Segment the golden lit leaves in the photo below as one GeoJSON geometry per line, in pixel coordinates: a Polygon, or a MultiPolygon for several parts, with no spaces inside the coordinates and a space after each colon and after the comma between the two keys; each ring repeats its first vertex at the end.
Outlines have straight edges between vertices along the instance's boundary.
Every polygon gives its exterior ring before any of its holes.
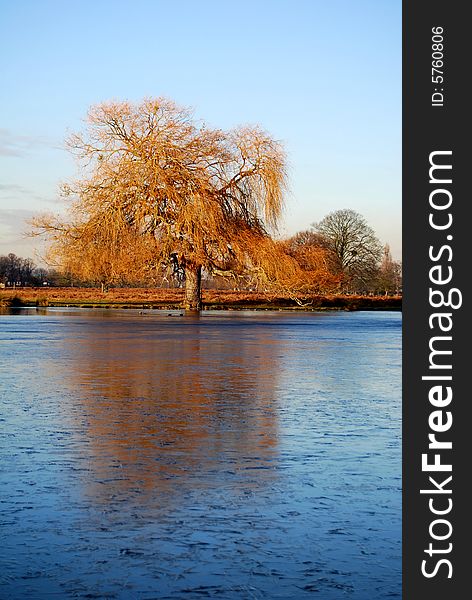
{"type": "Polygon", "coordinates": [[[241,269],[262,262],[255,257],[264,244],[269,244],[268,228],[274,228],[281,214],[286,183],[284,153],[279,143],[257,127],[247,127],[228,132],[210,129],[197,123],[189,110],[163,98],[145,100],[139,104],[124,102],[109,102],[92,107],[89,112],[86,131],[69,137],[69,147],[79,157],[83,177],[65,188],[66,195],[73,198],[66,221],[44,217],[36,221],[37,230],[48,233],[52,243],[52,254],[71,272],[96,279],[133,280],[148,269],[166,261],[172,251],[182,264],[200,265],[210,271],[223,267],[230,261],[241,269]]]}

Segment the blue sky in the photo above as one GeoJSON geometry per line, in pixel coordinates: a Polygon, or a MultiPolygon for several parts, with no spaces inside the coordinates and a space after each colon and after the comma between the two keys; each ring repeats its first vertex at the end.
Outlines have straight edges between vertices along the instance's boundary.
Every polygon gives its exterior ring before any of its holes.
{"type": "Polygon", "coordinates": [[[146,96],[165,96],[194,109],[196,116],[217,127],[227,128],[246,123],[258,123],[285,144],[289,159],[290,192],[280,234],[288,235],[306,228],[333,210],[350,207],[364,215],[383,243],[388,242],[396,259],[401,257],[401,0],[241,0],[229,3],[223,0],[78,0],[0,0],[0,255],[12,251],[22,256],[33,256],[38,240],[24,239],[25,219],[35,212],[64,210],[58,191],[60,182],[72,178],[78,171],[63,145],[67,134],[82,128],[89,105],[111,99],[139,100],[146,96]]]}

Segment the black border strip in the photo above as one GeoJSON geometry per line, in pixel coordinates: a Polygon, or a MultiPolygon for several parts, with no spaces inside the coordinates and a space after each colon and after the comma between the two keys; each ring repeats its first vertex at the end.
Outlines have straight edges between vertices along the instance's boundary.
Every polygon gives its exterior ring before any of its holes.
{"type": "Polygon", "coordinates": [[[403,344],[403,596],[406,600],[467,598],[469,562],[468,534],[471,520],[467,513],[472,503],[467,488],[471,449],[465,440],[472,439],[472,423],[469,416],[472,398],[465,378],[469,365],[468,335],[472,330],[467,313],[471,248],[468,243],[472,238],[472,221],[467,220],[472,198],[466,187],[472,143],[469,135],[471,118],[467,88],[470,88],[470,29],[465,12],[468,4],[457,0],[404,0],[403,5],[403,237],[404,259],[403,344]],[[433,28],[443,28],[443,65],[433,72],[433,50],[433,28]],[[436,460],[452,467],[451,471],[429,471],[422,468],[422,454],[430,465],[436,460]],[[433,433],[437,441],[452,442],[452,448],[430,449],[428,435],[433,433]],[[449,297],[457,308],[431,305],[443,303],[439,292],[430,299],[430,289],[442,292],[446,302],[449,297]],[[432,162],[453,167],[449,169],[438,168],[429,173],[432,162]],[[432,350],[450,350],[453,354],[433,354],[432,350]],[[432,279],[445,280],[450,276],[451,281],[433,284],[432,279]],[[425,377],[451,377],[451,379],[421,379],[425,377]],[[444,329],[453,324],[449,332],[441,331],[440,321],[444,329]],[[453,399],[447,404],[448,386],[453,399]],[[450,315],[440,318],[431,316],[438,313],[450,315]],[[445,511],[443,515],[433,514],[432,510],[445,511]],[[450,226],[443,229],[434,228],[448,224],[451,218],[450,226]],[[422,494],[421,489],[435,491],[422,494]],[[433,431],[443,427],[443,432],[433,431]]]}

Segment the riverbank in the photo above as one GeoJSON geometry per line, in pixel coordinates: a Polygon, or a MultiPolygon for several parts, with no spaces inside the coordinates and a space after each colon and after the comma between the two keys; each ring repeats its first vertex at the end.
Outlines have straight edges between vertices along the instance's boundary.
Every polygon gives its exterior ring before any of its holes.
{"type": "MultiPolygon", "coordinates": [[[[115,288],[103,293],[99,288],[39,288],[0,289],[0,306],[5,307],[53,307],[114,308],[139,308],[173,310],[182,308],[183,289],[127,288],[115,288]]],[[[303,310],[401,310],[402,296],[323,295],[311,294],[296,299],[267,293],[223,290],[204,290],[203,295],[204,310],[214,309],[233,310],[252,309],[269,310],[274,309],[303,310]]]]}

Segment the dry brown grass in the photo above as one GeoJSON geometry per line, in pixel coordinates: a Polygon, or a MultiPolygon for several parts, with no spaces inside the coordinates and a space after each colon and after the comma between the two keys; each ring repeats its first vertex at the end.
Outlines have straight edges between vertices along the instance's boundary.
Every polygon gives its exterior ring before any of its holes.
{"type": "MultiPolygon", "coordinates": [[[[15,305],[20,306],[117,306],[168,308],[174,307],[180,308],[184,295],[184,289],[122,288],[115,288],[103,293],[99,288],[52,288],[30,288],[4,289],[0,291],[0,305],[7,306],[15,305]]],[[[301,305],[289,297],[257,292],[244,292],[224,290],[206,290],[203,294],[204,305],[208,308],[296,308],[309,310],[318,309],[344,309],[348,310],[367,309],[401,309],[401,296],[388,296],[322,295],[308,294],[301,298],[301,305]]]]}

